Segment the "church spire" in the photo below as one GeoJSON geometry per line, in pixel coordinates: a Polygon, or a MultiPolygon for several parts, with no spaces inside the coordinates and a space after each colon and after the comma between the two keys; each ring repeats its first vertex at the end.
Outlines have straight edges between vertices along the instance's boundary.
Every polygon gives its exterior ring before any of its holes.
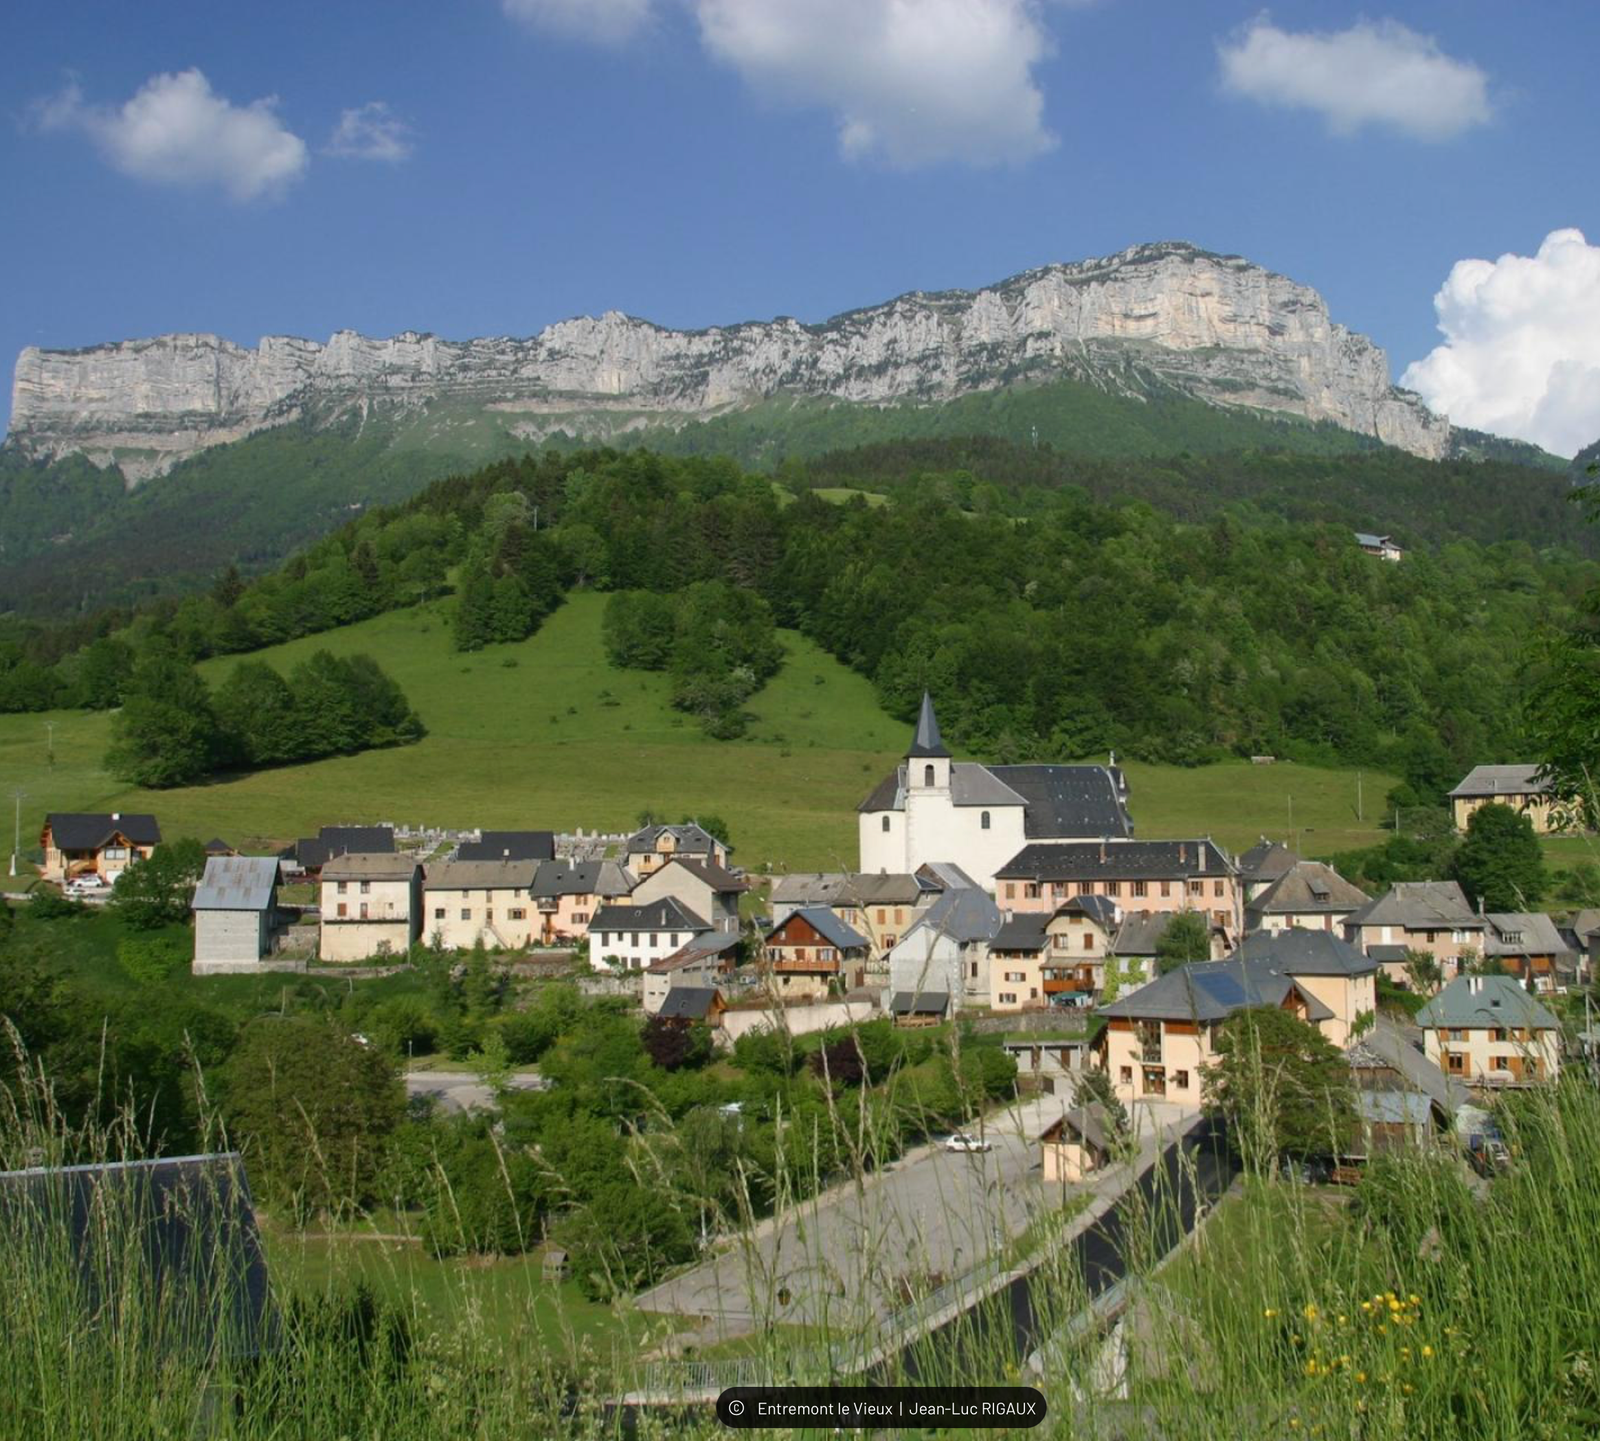
{"type": "Polygon", "coordinates": [[[930,694],[924,691],[916,732],[908,756],[912,758],[948,758],[950,753],[943,743],[930,694]]]}

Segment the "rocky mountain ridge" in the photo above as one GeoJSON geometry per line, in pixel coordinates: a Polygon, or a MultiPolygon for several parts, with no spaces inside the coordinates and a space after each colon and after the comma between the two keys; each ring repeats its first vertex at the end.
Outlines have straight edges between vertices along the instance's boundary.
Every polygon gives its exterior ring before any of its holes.
{"type": "Polygon", "coordinates": [[[1211,403],[1326,421],[1431,459],[1447,454],[1451,428],[1413,394],[1391,386],[1383,350],[1332,320],[1318,292],[1249,262],[1173,242],[1138,246],[1111,257],[1039,268],[975,292],[913,293],[810,326],[789,318],[678,332],[615,312],[558,322],[528,340],[503,337],[454,342],[415,332],[379,340],[341,330],[326,343],[269,335],[254,350],[212,335],[171,335],[71,350],[24,349],[16,364],[9,441],[33,458],[52,459],[79,452],[99,464],[117,463],[131,482],[162,473],[187,455],[304,416],[340,416],[358,408],[463,403],[497,415],[515,432],[536,441],[559,423],[570,434],[614,432],[618,423],[669,424],[718,415],[776,395],[810,396],[866,405],[927,404],[1020,382],[1069,377],[1136,398],[1160,385],[1211,403]]]}

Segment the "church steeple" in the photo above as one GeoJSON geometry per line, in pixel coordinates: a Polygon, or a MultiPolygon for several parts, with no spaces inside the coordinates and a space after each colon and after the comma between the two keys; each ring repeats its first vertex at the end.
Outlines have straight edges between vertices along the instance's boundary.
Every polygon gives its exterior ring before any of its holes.
{"type": "Polygon", "coordinates": [[[950,758],[950,753],[943,743],[930,694],[925,691],[922,700],[918,723],[908,758],[950,758]]]}

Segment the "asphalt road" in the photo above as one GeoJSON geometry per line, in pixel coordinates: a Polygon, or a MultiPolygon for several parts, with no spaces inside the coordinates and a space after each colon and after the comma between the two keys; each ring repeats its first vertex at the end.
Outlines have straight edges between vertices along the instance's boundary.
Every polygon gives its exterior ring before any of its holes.
{"type": "MultiPolygon", "coordinates": [[[[442,1111],[451,1112],[493,1108],[493,1092],[474,1074],[469,1072],[409,1071],[404,1076],[408,1100],[425,1096],[435,1100],[442,1111]]],[[[508,1080],[508,1088],[518,1090],[538,1090],[545,1084],[537,1071],[513,1072],[508,1080]]]]}

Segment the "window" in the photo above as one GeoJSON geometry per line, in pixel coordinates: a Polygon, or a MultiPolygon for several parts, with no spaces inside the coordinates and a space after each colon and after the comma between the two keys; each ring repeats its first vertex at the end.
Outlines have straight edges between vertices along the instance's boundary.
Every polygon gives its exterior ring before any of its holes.
{"type": "Polygon", "coordinates": [[[1225,886],[1223,881],[1219,879],[1213,882],[1213,896],[1220,899],[1225,893],[1225,886]]]}
{"type": "Polygon", "coordinates": [[[1094,888],[1093,883],[1088,881],[1079,881],[1077,884],[1077,895],[1082,896],[1093,894],[1094,888]]]}
{"type": "Polygon", "coordinates": [[[365,920],[369,918],[369,904],[363,901],[360,905],[360,919],[365,920]]]}
{"type": "Polygon", "coordinates": [[[1172,1087],[1176,1090],[1189,1090],[1189,1073],[1186,1069],[1173,1072],[1172,1079],[1172,1087]]]}
{"type": "Polygon", "coordinates": [[[1026,972],[1013,972],[1009,971],[1004,973],[1003,978],[1006,983],[1020,983],[1026,980],[1026,972]]]}
{"type": "Polygon", "coordinates": [[[1507,1071],[1511,1070],[1510,1057],[1502,1055],[1496,1055],[1491,1060],[1491,1069],[1498,1071],[1507,1071]]]}
{"type": "Polygon", "coordinates": [[[980,823],[981,829],[986,831],[991,828],[991,813],[988,811],[982,811],[980,819],[980,823]]]}
{"type": "Polygon", "coordinates": [[[1447,1070],[1453,1072],[1461,1072],[1464,1068],[1464,1056],[1460,1053],[1452,1052],[1447,1054],[1447,1070]]]}
{"type": "Polygon", "coordinates": [[[892,934],[884,936],[883,944],[886,949],[893,948],[897,943],[897,936],[892,934]]]}
{"type": "Polygon", "coordinates": [[[1166,880],[1160,881],[1160,895],[1164,898],[1170,897],[1171,893],[1171,882],[1166,880]]]}
{"type": "Polygon", "coordinates": [[[795,948],[795,955],[797,959],[802,960],[806,959],[806,947],[802,945],[795,948]]]}
{"type": "Polygon", "coordinates": [[[1016,997],[1015,993],[1010,993],[1002,992],[999,997],[999,1002],[1004,1005],[1016,1003],[1016,997]]]}
{"type": "Polygon", "coordinates": [[[1025,898],[1036,899],[1040,897],[1041,892],[1039,883],[1026,883],[1024,889],[1024,894],[1025,898]]]}
{"type": "Polygon", "coordinates": [[[433,914],[435,920],[442,920],[446,918],[446,909],[443,907],[435,907],[433,914]]]}
{"type": "Polygon", "coordinates": [[[877,924],[880,926],[884,925],[886,921],[886,913],[884,909],[880,908],[877,912],[877,924]]]}
{"type": "Polygon", "coordinates": [[[511,908],[508,913],[509,920],[520,921],[526,919],[526,910],[521,908],[511,908]]]}
{"type": "Polygon", "coordinates": [[[344,919],[348,914],[348,903],[340,902],[337,907],[337,916],[344,919]]]}
{"type": "Polygon", "coordinates": [[[462,907],[460,910],[460,919],[463,921],[470,921],[472,917],[472,912],[470,907],[462,907]]]}
{"type": "Polygon", "coordinates": [[[935,783],[936,768],[931,764],[924,766],[924,777],[923,784],[927,787],[933,787],[935,783]]]}
{"type": "Polygon", "coordinates": [[[1107,896],[1118,897],[1121,895],[1121,885],[1120,881],[1113,880],[1106,883],[1105,893],[1107,896]]]}
{"type": "Polygon", "coordinates": [[[1135,897],[1143,897],[1147,895],[1148,889],[1148,883],[1142,880],[1136,880],[1131,883],[1131,894],[1135,897]]]}
{"type": "Polygon", "coordinates": [[[669,944],[673,949],[677,949],[679,944],[679,938],[677,933],[671,933],[669,936],[669,944]]]}
{"type": "Polygon", "coordinates": [[[882,831],[886,833],[890,831],[891,827],[891,817],[887,814],[882,817],[881,826],[882,831]]]}
{"type": "Polygon", "coordinates": [[[1120,1080],[1121,1084],[1131,1086],[1133,1078],[1132,1066],[1122,1066],[1120,1069],[1120,1080]]]}
{"type": "Polygon", "coordinates": [[[129,848],[125,846],[106,846],[103,852],[104,859],[108,861],[117,860],[126,860],[129,856],[129,848]]]}
{"type": "Polygon", "coordinates": [[[347,893],[347,882],[343,881],[338,881],[336,884],[337,893],[342,895],[347,893]]]}
{"type": "Polygon", "coordinates": [[[1015,885],[1012,881],[1005,884],[1005,897],[1009,900],[1015,898],[1015,885]]]}
{"type": "Polygon", "coordinates": [[[903,923],[904,917],[904,909],[897,907],[895,911],[895,921],[897,925],[903,923]]]}
{"type": "Polygon", "coordinates": [[[1492,1041],[1502,1043],[1508,1039],[1508,1032],[1503,1028],[1493,1028],[1491,1036],[1492,1041]]]}
{"type": "Polygon", "coordinates": [[[823,961],[833,961],[837,959],[837,953],[834,948],[830,947],[819,948],[819,959],[823,961]]]}
{"type": "Polygon", "coordinates": [[[1190,894],[1198,896],[1203,894],[1204,888],[1203,882],[1198,880],[1191,880],[1188,884],[1188,890],[1190,894]]]}
{"type": "Polygon", "coordinates": [[[1085,951],[1093,949],[1094,939],[1092,933],[1086,931],[1082,937],[1082,947],[1085,951]]]}
{"type": "Polygon", "coordinates": [[[586,925],[590,918],[588,912],[574,912],[572,920],[575,925],[586,925]]]}
{"type": "Polygon", "coordinates": [[[367,880],[360,881],[360,890],[361,894],[370,894],[371,890],[371,882],[367,880]]]}
{"type": "Polygon", "coordinates": [[[639,933],[631,933],[631,937],[630,944],[635,948],[639,946],[640,942],[639,933]]]}

